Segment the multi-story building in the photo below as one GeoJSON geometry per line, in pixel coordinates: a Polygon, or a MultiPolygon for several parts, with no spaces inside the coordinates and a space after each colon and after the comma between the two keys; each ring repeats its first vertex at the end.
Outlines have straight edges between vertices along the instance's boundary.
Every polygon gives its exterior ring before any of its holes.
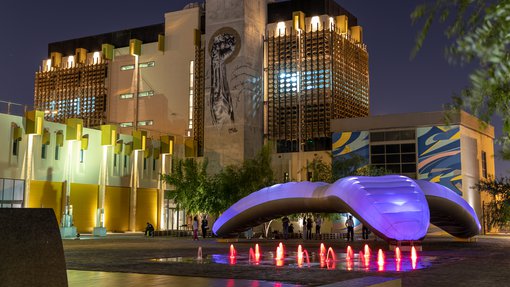
{"type": "MultiPolygon", "coordinates": [[[[373,143],[373,151],[363,155],[373,164],[413,177],[436,175],[435,167],[426,172],[430,160],[415,142],[424,125],[444,130],[439,122],[414,125],[397,132],[405,121],[392,122],[379,130],[370,124],[378,124],[369,115],[369,89],[368,54],[357,19],[333,0],[314,1],[298,0],[278,1],[256,0],[207,0],[207,10],[203,4],[189,4],[183,10],[165,13],[165,23],[48,44],[48,54],[35,78],[35,108],[44,112],[46,132],[41,131],[30,137],[30,128],[22,135],[23,118],[1,118],[4,132],[11,131],[10,155],[0,160],[8,165],[0,177],[22,180],[24,196],[20,204],[19,196],[4,204],[31,206],[54,206],[57,214],[67,214],[70,204],[74,207],[76,225],[86,231],[103,226],[109,230],[140,230],[145,217],[156,222],[159,229],[178,227],[185,216],[171,204],[164,204],[163,195],[166,187],[157,182],[157,174],[169,172],[172,157],[208,157],[210,169],[217,170],[225,165],[238,163],[255,155],[266,141],[274,145],[273,165],[278,181],[310,180],[309,162],[318,155],[327,160],[331,151],[337,156],[340,141],[348,136],[335,133],[361,131],[365,143],[383,136],[383,142],[373,143]],[[99,127],[117,130],[122,136],[101,148],[99,127]],[[67,142],[67,125],[76,126],[77,120],[91,137],[71,137],[67,142]],[[91,144],[90,150],[79,148],[76,140],[91,144]],[[144,137],[154,139],[146,147],[139,144],[144,137]],[[174,142],[176,149],[160,148],[174,142]],[[53,192],[57,198],[44,198],[53,192]],[[38,152],[29,159],[34,149],[38,152]]],[[[461,121],[458,125],[461,131],[474,132],[467,139],[483,139],[484,145],[491,146],[492,132],[484,133],[461,121]]],[[[451,178],[433,176],[429,178],[455,187],[472,176],[452,171],[451,178]]],[[[462,162],[462,173],[479,164],[483,159],[471,157],[462,162]]],[[[494,150],[486,148],[485,163],[490,161],[494,150]]],[[[462,184],[463,188],[480,178],[473,175],[473,180],[462,184]]],[[[464,149],[474,141],[468,140],[459,147],[464,149]]],[[[14,183],[12,190],[19,193],[18,183],[14,183]]],[[[485,170],[491,173],[492,161],[485,170]]],[[[477,204],[475,199],[467,198],[470,203],[477,204]]],[[[465,192],[470,198],[474,193],[465,192]]]]}
{"type": "Polygon", "coordinates": [[[391,173],[402,174],[415,179],[422,179],[442,184],[462,196],[475,210],[482,220],[482,202],[490,200],[487,195],[479,193],[474,187],[479,181],[495,175],[494,150],[494,128],[490,125],[482,125],[478,119],[462,111],[458,113],[449,115],[449,120],[447,125],[445,112],[437,112],[398,114],[359,118],[341,119],[332,121],[333,160],[341,161],[355,156],[361,159],[361,165],[369,164],[385,169],[391,173]]]}
{"type": "Polygon", "coordinates": [[[150,137],[168,134],[176,137],[176,154],[182,156],[207,156],[215,169],[253,157],[261,147],[265,138],[275,144],[276,153],[330,150],[330,119],[368,115],[368,54],[362,39],[362,30],[355,17],[332,0],[314,2],[295,0],[268,3],[264,0],[250,1],[212,1],[207,1],[207,11],[201,4],[189,4],[183,10],[165,13],[165,23],[48,44],[49,59],[44,60],[35,80],[35,107],[46,112],[45,120],[63,123],[66,118],[83,118],[85,126],[92,127],[107,123],[119,125],[121,132],[140,129],[148,132],[150,137]]]}
{"type": "Polygon", "coordinates": [[[269,4],[268,21],[266,36],[267,79],[267,138],[275,142],[277,153],[327,150],[331,150],[330,120],[340,118],[369,116],[369,88],[368,55],[366,47],[362,40],[362,27],[357,25],[357,19],[334,1],[293,1],[269,4]]]}

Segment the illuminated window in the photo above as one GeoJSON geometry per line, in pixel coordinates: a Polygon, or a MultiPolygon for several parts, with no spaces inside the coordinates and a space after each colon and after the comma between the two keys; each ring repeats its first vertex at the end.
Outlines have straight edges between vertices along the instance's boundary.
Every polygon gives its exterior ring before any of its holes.
{"type": "Polygon", "coordinates": [[[150,90],[152,91],[146,91],[140,92],[138,93],[138,97],[147,97],[152,96],[154,95],[154,91],[150,90]]]}
{"type": "Polygon", "coordinates": [[[121,128],[122,127],[132,127],[133,125],[133,123],[131,122],[124,122],[119,124],[121,128]]]}
{"type": "Polygon", "coordinates": [[[277,28],[276,33],[280,36],[281,36],[285,35],[286,29],[285,22],[278,22],[277,24],[277,28]]]}
{"type": "Polygon", "coordinates": [[[151,126],[153,125],[153,121],[151,120],[148,120],[144,121],[139,121],[138,124],[140,126],[151,126]]]}
{"type": "Polygon", "coordinates": [[[120,97],[122,99],[129,99],[133,98],[134,94],[133,96],[133,93],[124,93],[126,94],[121,94],[120,97]]]}
{"type": "Polygon", "coordinates": [[[132,70],[136,67],[133,65],[123,65],[125,66],[121,66],[121,71],[132,70]]]}
{"type": "Polygon", "coordinates": [[[147,62],[141,63],[140,62],[139,67],[142,68],[154,67],[155,65],[155,61],[149,61],[151,62],[147,62]]]}
{"type": "Polygon", "coordinates": [[[193,113],[194,105],[193,101],[194,95],[194,61],[190,61],[189,72],[189,109],[188,124],[188,128],[186,132],[186,136],[190,137],[193,129],[193,113]]]}
{"type": "Polygon", "coordinates": [[[488,175],[487,170],[487,159],[486,152],[484,151],[481,152],[482,168],[482,176],[485,178],[487,178],[488,175]]]}

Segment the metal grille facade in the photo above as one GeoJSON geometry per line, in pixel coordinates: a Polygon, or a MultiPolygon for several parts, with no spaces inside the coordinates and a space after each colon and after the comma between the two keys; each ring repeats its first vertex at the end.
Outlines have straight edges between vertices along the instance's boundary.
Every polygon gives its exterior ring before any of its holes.
{"type": "Polygon", "coordinates": [[[37,110],[46,111],[45,119],[54,122],[65,123],[66,118],[83,118],[85,127],[92,127],[99,126],[106,123],[106,105],[107,89],[106,85],[107,71],[108,67],[106,61],[94,64],[81,64],[71,67],[65,68],[55,67],[48,71],[37,72],[35,78],[35,86],[34,105],[37,110]]]}
{"type": "MultiPolygon", "coordinates": [[[[267,61],[266,65],[268,97],[267,132],[266,137],[276,143],[277,152],[289,152],[327,150],[331,149],[330,119],[368,116],[369,110],[369,90],[368,53],[364,44],[355,42],[349,35],[340,33],[333,25],[324,29],[310,29],[297,31],[293,29],[288,29],[281,33],[268,33],[266,40],[267,61]]],[[[322,27],[328,26],[323,23],[322,27]]]]}
{"type": "Polygon", "coordinates": [[[195,69],[194,73],[195,73],[194,81],[195,79],[194,88],[195,86],[193,104],[194,102],[193,111],[193,135],[194,139],[197,143],[197,156],[203,156],[204,148],[204,108],[205,86],[205,51],[204,42],[206,41],[201,41],[200,44],[195,46],[195,69]]]}

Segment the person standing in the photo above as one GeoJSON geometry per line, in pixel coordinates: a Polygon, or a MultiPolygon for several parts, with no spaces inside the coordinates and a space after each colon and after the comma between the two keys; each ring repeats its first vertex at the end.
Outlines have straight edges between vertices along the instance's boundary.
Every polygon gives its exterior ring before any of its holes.
{"type": "Polygon", "coordinates": [[[311,217],[310,216],[307,220],[306,229],[307,227],[307,239],[312,239],[312,232],[313,222],[311,217]]]}
{"type": "Polygon", "coordinates": [[[199,240],[198,237],[198,221],[197,216],[194,216],[192,225],[193,231],[193,240],[199,240]]]}
{"type": "Polygon", "coordinates": [[[368,228],[363,224],[362,229],[362,237],[364,240],[368,240],[368,236],[370,232],[368,228]]]}
{"type": "Polygon", "coordinates": [[[347,228],[347,239],[351,241],[354,241],[354,223],[352,215],[349,215],[349,218],[346,220],[345,225],[347,228]]]}
{"type": "Polygon", "coordinates": [[[203,238],[206,238],[207,234],[208,224],[207,216],[203,216],[202,222],[201,223],[201,227],[203,238]]]}
{"type": "Polygon", "coordinates": [[[288,239],[288,229],[290,220],[288,220],[290,219],[286,216],[282,218],[282,222],[283,234],[284,239],[288,239]]]}
{"type": "Polygon", "coordinates": [[[322,221],[320,215],[317,215],[315,222],[316,226],[315,231],[316,229],[316,238],[319,239],[321,238],[320,232],[321,226],[322,221]]]}
{"type": "Polygon", "coordinates": [[[302,238],[303,240],[306,239],[307,233],[307,221],[306,217],[307,216],[303,217],[302,223],[303,233],[302,238]]]}

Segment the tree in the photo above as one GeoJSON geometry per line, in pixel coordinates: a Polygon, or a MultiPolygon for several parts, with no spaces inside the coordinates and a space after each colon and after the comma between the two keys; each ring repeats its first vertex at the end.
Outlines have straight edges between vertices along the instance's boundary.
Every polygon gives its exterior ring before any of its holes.
{"type": "Polygon", "coordinates": [[[447,50],[447,57],[451,62],[460,64],[475,63],[477,67],[470,75],[470,86],[463,90],[457,95],[453,97],[453,103],[448,107],[455,111],[466,108],[485,122],[489,122],[493,115],[499,115],[503,121],[503,135],[499,140],[503,147],[502,152],[504,159],[510,159],[510,52],[510,20],[510,0],[436,0],[431,3],[419,5],[411,15],[412,21],[424,20],[424,24],[416,40],[416,45],[412,54],[415,55],[421,47],[432,24],[437,21],[446,25],[445,34],[451,41],[447,50]]]}
{"type": "Polygon", "coordinates": [[[486,205],[488,217],[488,227],[497,227],[501,228],[505,226],[510,220],[510,178],[504,177],[497,179],[491,178],[482,180],[474,187],[480,192],[486,192],[491,195],[493,200],[486,205]]]}
{"type": "Polygon", "coordinates": [[[255,191],[261,189],[274,183],[273,173],[271,169],[271,152],[268,147],[264,147],[253,159],[249,159],[245,161],[240,165],[234,165],[228,166],[215,175],[207,175],[207,160],[200,162],[194,159],[176,160],[172,173],[168,174],[162,175],[162,179],[175,189],[167,193],[167,198],[171,199],[192,214],[205,213],[214,215],[218,215],[240,199],[255,191]]]}
{"type": "Polygon", "coordinates": [[[306,170],[312,171],[312,181],[319,181],[331,183],[341,178],[349,176],[377,176],[391,174],[388,170],[367,164],[367,159],[361,156],[354,154],[350,156],[342,159],[336,159],[332,158],[331,164],[327,163],[319,156],[315,156],[313,160],[306,165],[306,170]]]}
{"type": "Polygon", "coordinates": [[[271,166],[271,151],[268,146],[264,146],[260,152],[252,159],[245,160],[241,165],[235,165],[227,166],[215,176],[215,184],[216,192],[223,197],[219,208],[221,211],[225,210],[242,198],[254,192],[270,185],[274,184],[274,175],[271,166]]]}
{"type": "Polygon", "coordinates": [[[212,181],[211,177],[207,175],[207,160],[200,163],[193,159],[180,159],[175,161],[172,173],[162,175],[162,180],[166,181],[167,184],[172,185],[174,189],[166,194],[167,198],[172,200],[186,210],[191,214],[206,213],[212,212],[214,208],[214,202],[211,198],[210,194],[212,190],[212,181]]]}

